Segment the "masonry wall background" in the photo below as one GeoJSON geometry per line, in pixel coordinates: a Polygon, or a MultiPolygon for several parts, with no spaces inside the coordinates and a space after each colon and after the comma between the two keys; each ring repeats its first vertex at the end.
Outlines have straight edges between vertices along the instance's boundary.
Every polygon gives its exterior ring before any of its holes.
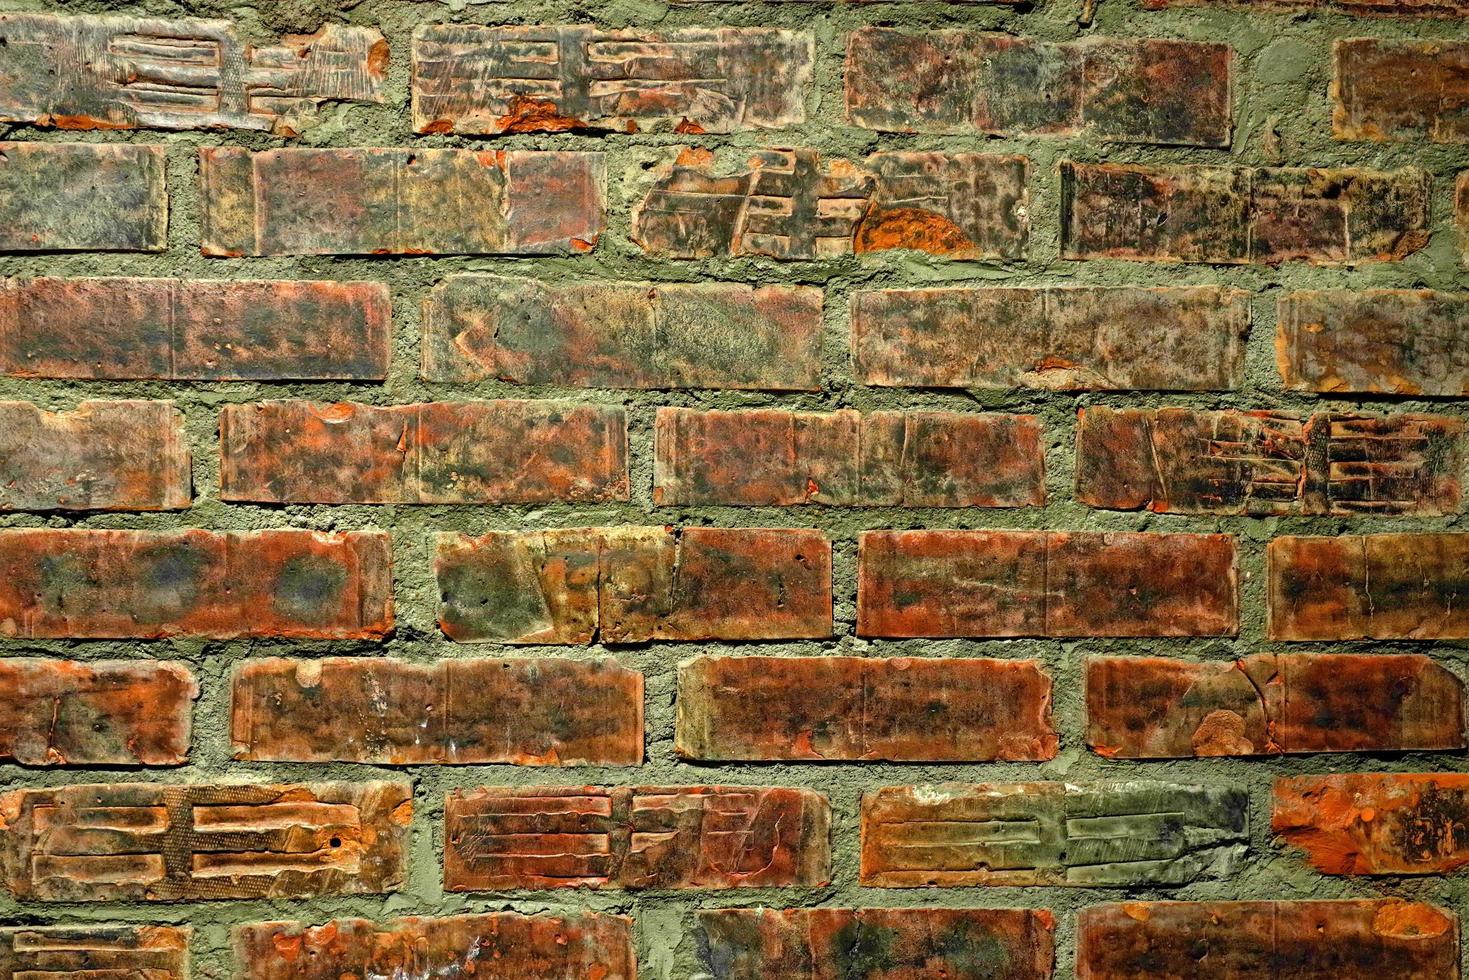
{"type": "MultiPolygon", "coordinates": [[[[147,3],[0,0],[0,12],[225,16],[256,43],[338,22],[381,29],[392,51],[382,104],[330,103],[297,139],[243,131],[66,131],[12,124],[0,136],[29,143],[159,144],[167,148],[168,247],[160,253],[0,254],[3,276],[126,276],[386,282],[392,295],[391,363],[385,383],[0,380],[0,397],[64,411],[87,399],[172,399],[183,413],[193,461],[193,506],[165,513],[14,512],[0,517],[4,528],[387,530],[391,536],[395,629],[385,640],[4,639],[5,656],[176,661],[188,665],[201,687],[187,763],[166,769],[0,768],[5,789],[99,782],[289,782],[411,780],[414,802],[404,885],[386,896],[200,902],[59,904],[0,897],[3,922],[191,924],[194,976],[231,975],[230,929],[240,923],[500,911],[610,911],[633,915],[640,976],[678,978],[699,976],[695,910],[742,907],[1045,908],[1055,913],[1056,976],[1072,977],[1080,908],[1124,899],[1259,900],[1401,897],[1464,913],[1466,885],[1456,876],[1323,876],[1270,832],[1273,779],[1340,772],[1460,772],[1463,751],[1132,761],[1103,759],[1085,745],[1084,657],[1150,654],[1220,663],[1261,653],[1422,653],[1466,678],[1465,641],[1285,642],[1266,638],[1266,544],[1279,536],[1462,530],[1457,503],[1448,516],[1211,516],[1092,509],[1076,501],[1076,411],[1091,407],[1229,409],[1469,416],[1457,399],[1287,392],[1274,363],[1278,298],[1291,290],[1401,288],[1463,291],[1466,276],[1454,220],[1454,177],[1469,166],[1465,143],[1336,141],[1331,132],[1331,42],[1345,38],[1466,40],[1464,17],[1366,16],[1330,9],[1282,11],[1265,4],[1144,10],[1133,0],[1101,0],[1086,27],[1078,3],[1058,0],[1023,9],[972,3],[715,2],[671,5],[651,0],[431,2],[415,0],[147,3]],[[820,529],[833,540],[834,635],[831,639],[736,643],[676,642],[508,647],[455,644],[437,627],[433,534],[663,524],[684,527],[820,529]],[[645,676],[646,757],[640,766],[555,767],[263,763],[230,758],[230,673],[256,657],[370,656],[427,664],[477,657],[544,657],[581,662],[610,657],[645,676]],[[607,226],[596,246],[581,255],[207,258],[200,252],[199,148],[284,146],[590,150],[605,154],[607,226]],[[664,31],[680,27],[781,26],[814,36],[816,56],[803,124],[727,134],[524,132],[491,137],[414,134],[409,116],[410,41],[417,26],[438,23],[581,24],[664,31]],[[420,378],[423,300],[440,281],[463,272],[558,284],[724,282],[822,288],[821,391],[627,390],[482,381],[433,383],[420,378]],[[554,399],[627,408],[630,501],[509,505],[269,505],[222,501],[217,431],[227,406],[287,398],[389,405],[494,398],[554,399]],[[883,529],[957,528],[1228,533],[1237,539],[1239,635],[1198,638],[866,639],[856,636],[857,534],[883,529]],[[850,312],[859,290],[954,286],[1228,286],[1248,291],[1251,322],[1242,385],[1217,392],[987,390],[953,391],[862,386],[851,369],[850,312]],[[1095,36],[1227,42],[1235,51],[1232,138],[1227,148],[1192,148],[1104,142],[1095,136],[898,135],[860,129],[845,120],[842,75],[848,33],[873,24],[914,32],[960,27],[1057,42],[1095,36]],[[957,261],[905,250],[786,262],[766,257],[656,258],[630,241],[632,211],[673,156],[696,145],[738,162],[758,148],[802,147],[854,162],[880,151],[971,151],[1028,156],[1029,242],[1023,259],[957,261]],[[444,795],[456,788],[579,786],[731,785],[798,787],[825,793],[832,807],[830,885],[765,889],[449,893],[443,889],[444,795]],[[1053,680],[1058,753],[1048,762],[692,764],[674,756],[677,664],[700,654],[946,658],[966,656],[1039,661],[1053,680]],[[1061,780],[1081,785],[1131,778],[1244,789],[1249,799],[1248,853],[1234,873],[1173,888],[953,887],[914,889],[858,886],[860,796],[893,785],[1061,780]],[[1039,418],[1044,450],[1046,505],[1015,508],[656,505],[653,495],[655,409],[907,410],[1024,413],[1039,418]],[[1400,260],[1330,268],[1299,261],[1234,266],[1061,259],[1061,162],[1423,169],[1432,177],[1427,245],[1400,260]]],[[[1188,362],[1200,354],[1184,335],[1147,355],[1159,362],[1188,362]]],[[[1445,355],[1463,365],[1469,332],[1461,318],[1445,355]]],[[[313,330],[309,315],[282,330],[313,330]]]]}

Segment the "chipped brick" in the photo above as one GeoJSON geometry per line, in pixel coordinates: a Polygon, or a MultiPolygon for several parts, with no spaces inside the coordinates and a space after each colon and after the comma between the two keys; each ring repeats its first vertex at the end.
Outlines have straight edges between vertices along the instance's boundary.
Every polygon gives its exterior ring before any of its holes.
{"type": "Polygon", "coordinates": [[[166,152],[162,145],[0,142],[0,252],[71,251],[163,251],[167,246],[168,200],[165,184],[166,152]]]}
{"type": "Polygon", "coordinates": [[[0,979],[15,980],[101,980],[114,977],[147,980],[189,980],[189,944],[193,929],[186,926],[88,924],[55,926],[37,925],[0,928],[0,979]]]}
{"type": "Polygon", "coordinates": [[[1395,41],[1373,38],[1352,38],[1334,42],[1333,133],[1337,139],[1348,140],[1450,143],[1469,143],[1469,42],[1437,41],[1395,41]]]}
{"type": "Polygon", "coordinates": [[[1401,774],[1350,773],[1337,775],[1280,778],[1275,781],[1272,829],[1284,843],[1302,849],[1316,870],[1329,875],[1415,875],[1448,874],[1469,864],[1469,773],[1401,774]]]}

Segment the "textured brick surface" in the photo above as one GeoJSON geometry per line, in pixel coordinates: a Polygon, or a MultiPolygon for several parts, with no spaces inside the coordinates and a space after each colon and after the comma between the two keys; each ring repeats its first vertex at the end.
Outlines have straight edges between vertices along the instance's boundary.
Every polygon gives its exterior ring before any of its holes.
{"type": "Polygon", "coordinates": [[[669,505],[727,504],[741,506],[815,504],[846,506],[968,507],[1025,507],[1045,504],[1044,450],[1039,420],[1032,416],[935,412],[809,413],[765,409],[709,412],[661,407],[656,413],[654,503],[669,505]]]}
{"type": "Polygon", "coordinates": [[[0,252],[67,251],[127,251],[160,252],[165,249],[169,210],[165,184],[165,147],[156,145],[114,145],[0,142],[0,252]]]}
{"type": "Polygon", "coordinates": [[[1354,38],[1334,43],[1333,132],[1338,139],[1379,141],[1457,143],[1469,143],[1469,43],[1393,41],[1373,38],[1354,38]]]}
{"type": "Polygon", "coordinates": [[[828,880],[830,810],[825,796],[807,789],[695,786],[691,787],[574,787],[488,788],[450,794],[445,805],[445,888],[450,891],[494,891],[574,887],[611,888],[717,889],[822,885],[828,880]]]}
{"type": "Polygon", "coordinates": [[[232,732],[235,758],[255,761],[316,762],[343,761],[398,765],[421,764],[513,763],[523,765],[636,765],[643,760],[643,677],[609,659],[589,663],[550,658],[449,660],[426,666],[378,658],[338,658],[299,660],[271,658],[251,661],[236,669],[233,679],[232,732]]]}
{"type": "Polygon", "coordinates": [[[1130,759],[1268,755],[1288,753],[1439,750],[1464,747],[1464,686],[1454,673],[1423,655],[1371,654],[1257,654],[1229,662],[1197,662],[1157,657],[1090,657],[1086,662],[1087,743],[1105,757],[1130,759]]]}
{"type": "Polygon", "coordinates": [[[1059,740],[1051,719],[1051,680],[1037,662],[954,658],[936,659],[841,657],[702,656],[679,665],[675,750],[683,757],[703,761],[759,760],[1038,761],[1055,757],[1059,740]]]}
{"type": "Polygon", "coordinates": [[[1469,267],[1469,170],[1460,173],[1456,181],[1455,212],[1455,222],[1459,237],[1460,264],[1469,267]]]}
{"type": "Polygon", "coordinates": [[[144,978],[148,980],[189,980],[189,947],[192,931],[191,927],[88,924],[53,926],[38,925],[0,928],[0,976],[10,980],[102,980],[113,977],[144,978]]]}

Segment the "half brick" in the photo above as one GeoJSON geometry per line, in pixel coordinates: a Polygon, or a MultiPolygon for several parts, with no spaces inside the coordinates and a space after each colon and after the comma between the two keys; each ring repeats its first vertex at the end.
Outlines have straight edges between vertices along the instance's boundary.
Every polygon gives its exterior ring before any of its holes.
{"type": "Polygon", "coordinates": [[[1335,875],[1445,875],[1469,864],[1469,773],[1402,774],[1351,773],[1339,775],[1282,778],[1275,780],[1272,828],[1281,841],[1304,850],[1311,864],[1321,873],[1335,875]]]}
{"type": "Polygon", "coordinates": [[[125,251],[162,252],[167,246],[168,200],[166,189],[166,148],[160,145],[120,144],[68,144],[33,142],[0,142],[0,252],[73,251],[125,251]]]}

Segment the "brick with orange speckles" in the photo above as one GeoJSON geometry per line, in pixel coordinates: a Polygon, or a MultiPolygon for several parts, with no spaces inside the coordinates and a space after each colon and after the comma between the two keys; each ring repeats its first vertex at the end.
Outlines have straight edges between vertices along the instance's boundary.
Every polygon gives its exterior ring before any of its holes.
{"type": "Polygon", "coordinates": [[[167,247],[168,199],[166,188],[166,149],[163,145],[18,142],[0,142],[0,252],[69,251],[128,251],[161,252],[167,247]]]}
{"type": "Polygon", "coordinates": [[[200,149],[203,252],[212,256],[328,255],[577,254],[592,250],[602,233],[605,217],[603,156],[594,152],[484,151],[449,149],[346,148],[294,148],[252,152],[235,146],[200,149]]]}
{"type": "Polygon", "coordinates": [[[1435,907],[1392,898],[1379,900],[1252,902],[1129,902],[1095,905],[1081,910],[1078,923],[1077,979],[1086,980],[1234,980],[1269,977],[1273,980],[1340,980],[1384,976],[1408,980],[1456,980],[1460,976],[1457,916],[1435,907]]]}
{"type": "Polygon", "coordinates": [[[342,761],[393,765],[506,763],[522,765],[637,765],[643,759],[643,677],[609,659],[587,662],[555,658],[495,659],[453,659],[430,665],[357,657],[316,660],[261,659],[246,662],[234,672],[231,726],[236,759],[300,763],[342,761]]]}
{"type": "Polygon", "coordinates": [[[343,980],[347,978],[392,978],[396,980],[433,980],[474,976],[490,980],[636,980],[632,919],[624,916],[585,912],[558,915],[524,915],[510,911],[484,914],[404,919],[382,924],[360,919],[340,919],[317,927],[295,922],[265,922],[237,926],[232,933],[238,980],[343,980]]]}
{"type": "Polygon", "coordinates": [[[192,931],[190,927],[108,924],[14,926],[0,929],[0,978],[7,980],[97,980],[114,977],[147,980],[189,980],[189,945],[192,931]]]}
{"type": "Polygon", "coordinates": [[[441,402],[380,407],[354,403],[328,405],[303,401],[275,401],[225,407],[220,415],[221,499],[281,503],[395,503],[400,504],[594,502],[629,499],[626,418],[623,408],[547,401],[503,400],[478,402],[441,402]]]}

